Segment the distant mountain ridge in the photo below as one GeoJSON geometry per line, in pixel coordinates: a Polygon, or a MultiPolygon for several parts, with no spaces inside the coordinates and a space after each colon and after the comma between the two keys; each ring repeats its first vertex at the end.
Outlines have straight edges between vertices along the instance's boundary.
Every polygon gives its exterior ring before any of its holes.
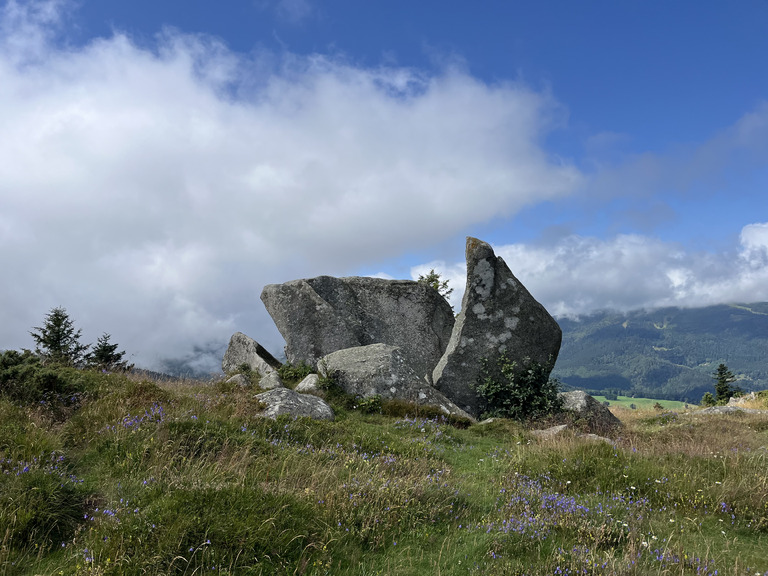
{"type": "Polygon", "coordinates": [[[620,312],[604,311],[573,319],[558,319],[563,332],[563,343],[553,375],[569,386],[595,392],[617,390],[624,394],[698,402],[704,393],[713,389],[712,374],[719,363],[724,362],[739,379],[735,384],[746,390],[768,389],[768,301],[749,304],[718,305],[700,308],[665,308],[648,311],[620,312]]]}

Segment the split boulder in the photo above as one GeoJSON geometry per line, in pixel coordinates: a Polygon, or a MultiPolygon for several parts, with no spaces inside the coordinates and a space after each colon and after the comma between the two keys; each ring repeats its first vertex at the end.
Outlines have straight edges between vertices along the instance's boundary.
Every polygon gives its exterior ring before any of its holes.
{"type": "Polygon", "coordinates": [[[440,359],[433,373],[433,381],[436,388],[459,406],[474,416],[479,416],[480,400],[471,385],[480,377],[483,358],[493,362],[504,352],[510,360],[522,366],[528,361],[534,361],[551,368],[557,358],[562,338],[561,328],[547,311],[514,276],[502,258],[495,255],[490,245],[475,238],[468,237],[466,246],[467,280],[462,306],[445,353],[440,359]]]}

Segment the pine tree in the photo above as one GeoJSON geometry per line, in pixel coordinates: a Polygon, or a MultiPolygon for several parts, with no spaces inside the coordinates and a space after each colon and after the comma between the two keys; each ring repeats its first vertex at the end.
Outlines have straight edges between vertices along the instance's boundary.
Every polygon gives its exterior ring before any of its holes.
{"type": "Polygon", "coordinates": [[[737,388],[730,385],[737,379],[725,364],[721,363],[713,374],[713,379],[715,379],[715,401],[719,404],[726,404],[731,397],[737,392],[737,388]]]}
{"type": "Polygon", "coordinates": [[[98,340],[92,351],[86,356],[86,360],[89,367],[111,371],[124,371],[128,370],[133,366],[128,366],[126,362],[122,360],[125,355],[125,351],[117,352],[118,344],[110,344],[111,335],[105,332],[98,340]]]}
{"type": "Polygon", "coordinates": [[[81,330],[75,330],[74,324],[63,307],[55,307],[46,315],[44,325],[40,327],[35,327],[31,334],[36,343],[36,353],[40,356],[44,363],[56,363],[73,366],[78,366],[82,363],[84,355],[90,346],[80,344],[81,330]]]}

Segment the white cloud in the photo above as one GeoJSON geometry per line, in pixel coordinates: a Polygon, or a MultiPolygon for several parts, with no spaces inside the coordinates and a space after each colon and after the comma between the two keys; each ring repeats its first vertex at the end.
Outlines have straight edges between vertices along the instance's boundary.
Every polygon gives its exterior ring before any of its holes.
{"type": "Polygon", "coordinates": [[[307,0],[278,0],[276,3],[275,8],[277,15],[281,18],[294,23],[299,22],[311,16],[314,10],[312,4],[307,0]]]}
{"type": "MultiPolygon", "coordinates": [[[[670,306],[693,307],[724,303],[768,301],[768,222],[746,225],[741,232],[738,254],[691,253],[679,246],[649,237],[637,235],[620,235],[608,240],[575,236],[566,237],[552,246],[539,246],[520,244],[494,246],[496,254],[502,257],[515,275],[552,314],[558,316],[574,316],[602,309],[627,310],[670,306]]],[[[414,278],[433,267],[449,279],[454,288],[453,301],[460,301],[465,287],[465,264],[459,263],[448,266],[441,262],[413,267],[414,278]]]]}
{"type": "Polygon", "coordinates": [[[274,58],[243,58],[213,39],[165,31],[151,48],[139,46],[123,33],[78,47],[61,44],[53,32],[62,28],[61,2],[6,3],[0,42],[0,264],[5,279],[0,288],[4,311],[0,323],[0,349],[32,345],[27,333],[52,306],[65,305],[91,341],[106,330],[144,366],[164,356],[182,356],[193,347],[226,342],[232,331],[243,330],[273,346],[280,341],[258,298],[263,284],[319,274],[345,273],[427,243],[432,245],[478,223],[513,213],[525,205],[570,194],[581,180],[574,167],[550,159],[540,145],[557,104],[548,96],[513,83],[487,84],[451,68],[435,76],[404,68],[367,69],[322,56],[274,58]]]}

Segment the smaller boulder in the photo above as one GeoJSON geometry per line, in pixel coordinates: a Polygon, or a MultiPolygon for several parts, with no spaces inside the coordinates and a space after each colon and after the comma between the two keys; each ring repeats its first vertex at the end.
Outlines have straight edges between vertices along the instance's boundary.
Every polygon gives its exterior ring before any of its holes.
{"type": "Polygon", "coordinates": [[[275,419],[281,415],[286,414],[298,417],[306,417],[318,420],[334,420],[334,413],[330,406],[320,398],[312,395],[302,394],[287,388],[276,388],[256,395],[255,398],[267,406],[265,410],[261,415],[268,418],[275,419]]]}
{"type": "Polygon", "coordinates": [[[247,387],[251,384],[248,378],[242,374],[236,374],[230,378],[226,380],[227,383],[234,384],[241,387],[247,387]]]}
{"type": "Polygon", "coordinates": [[[266,390],[270,390],[278,388],[283,388],[285,387],[277,372],[272,371],[261,377],[258,385],[260,389],[266,390]]]}
{"type": "Polygon", "coordinates": [[[737,397],[733,396],[729,398],[727,405],[730,406],[737,406],[753,402],[757,400],[757,396],[754,391],[745,395],[737,397]]]}
{"type": "Polygon", "coordinates": [[[715,406],[706,408],[693,412],[687,414],[699,415],[700,414],[711,414],[724,415],[740,413],[759,414],[764,414],[768,413],[768,410],[755,409],[731,405],[727,405],[723,406],[715,406]]]}
{"type": "MultiPolygon", "coordinates": [[[[563,424],[544,429],[533,430],[531,433],[541,439],[551,439],[557,437],[568,429],[568,424],[563,424]]],[[[592,433],[577,433],[574,435],[578,438],[590,440],[601,441],[613,445],[615,445],[614,441],[608,438],[592,433]]]]}
{"type": "Polygon", "coordinates": [[[232,372],[239,370],[241,365],[245,364],[249,365],[252,370],[257,372],[262,376],[278,370],[282,364],[257,342],[241,332],[236,332],[231,338],[222,362],[222,368],[225,373],[232,372]]]}
{"type": "Polygon", "coordinates": [[[612,414],[608,408],[583,391],[573,391],[571,392],[562,392],[559,394],[563,401],[562,408],[565,414],[568,414],[584,425],[589,433],[604,434],[609,433],[617,429],[623,427],[621,421],[612,414]]]}
{"type": "Polygon", "coordinates": [[[317,392],[319,389],[319,376],[313,373],[305,377],[295,388],[296,392],[305,393],[317,392]]]}
{"type": "Polygon", "coordinates": [[[557,425],[546,429],[541,429],[533,430],[531,433],[540,438],[551,438],[558,435],[567,429],[566,423],[561,425],[557,425]]]}
{"type": "Polygon", "coordinates": [[[346,393],[367,398],[377,395],[384,399],[398,399],[422,405],[438,406],[446,415],[454,415],[474,420],[472,417],[427,383],[413,370],[399,347],[382,344],[354,347],[336,351],[322,358],[318,365],[323,376],[332,376],[336,382],[346,393]]]}

